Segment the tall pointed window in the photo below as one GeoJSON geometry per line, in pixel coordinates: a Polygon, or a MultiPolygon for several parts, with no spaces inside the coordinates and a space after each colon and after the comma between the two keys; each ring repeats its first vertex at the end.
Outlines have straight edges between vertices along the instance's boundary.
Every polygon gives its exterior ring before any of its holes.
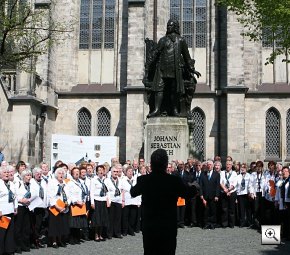
{"type": "Polygon", "coordinates": [[[206,0],[170,0],[170,18],[179,21],[180,27],[180,31],[182,35],[185,39],[187,43],[189,48],[206,48],[206,44],[207,24],[206,26],[207,18],[207,5],[206,0]]]}
{"type": "Polygon", "coordinates": [[[280,143],[281,134],[280,133],[280,115],[278,111],[274,108],[270,108],[266,113],[266,158],[269,159],[280,159],[281,152],[280,143]]]}
{"type": "Polygon", "coordinates": [[[100,136],[110,136],[111,132],[111,116],[109,111],[105,108],[102,108],[98,111],[97,116],[97,135],[100,136]]]}
{"type": "Polygon", "coordinates": [[[191,151],[192,155],[202,161],[204,161],[205,157],[205,115],[203,111],[199,108],[196,108],[192,110],[193,128],[193,130],[191,136],[191,151]]]}
{"type": "Polygon", "coordinates": [[[89,111],[87,109],[83,108],[78,112],[78,135],[81,136],[91,136],[91,115],[89,111]]]}
{"type": "Polygon", "coordinates": [[[287,112],[286,123],[286,143],[287,149],[286,154],[287,152],[287,158],[290,158],[290,108],[287,112]]]}
{"type": "Polygon", "coordinates": [[[79,49],[110,49],[114,48],[115,9],[115,0],[81,0],[80,17],[80,34],[79,49]]]}

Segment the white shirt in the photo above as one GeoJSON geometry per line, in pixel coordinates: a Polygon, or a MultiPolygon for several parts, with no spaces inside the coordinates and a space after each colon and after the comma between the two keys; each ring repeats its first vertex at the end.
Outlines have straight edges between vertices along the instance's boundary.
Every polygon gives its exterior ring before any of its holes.
{"type": "MultiPolygon", "coordinates": [[[[92,204],[94,204],[94,200],[99,201],[106,201],[107,199],[107,194],[104,194],[104,196],[100,196],[101,191],[102,189],[102,185],[100,181],[99,182],[99,178],[100,177],[96,176],[92,179],[91,179],[90,196],[91,205],[92,204]]],[[[105,178],[103,176],[103,179],[100,179],[103,182],[105,178]]]]}
{"type": "MultiPolygon", "coordinates": [[[[232,193],[236,191],[237,183],[237,173],[235,171],[231,170],[228,172],[226,170],[222,170],[220,174],[220,184],[224,185],[225,187],[229,188],[232,186],[235,189],[233,189],[229,192],[232,193]],[[228,177],[229,186],[227,187],[227,179],[228,177]]],[[[222,191],[223,193],[223,190],[222,191]]]]}
{"type": "MultiPolygon", "coordinates": [[[[47,192],[47,198],[49,206],[54,206],[59,198],[61,200],[63,201],[63,197],[62,192],[59,196],[58,192],[59,186],[57,185],[61,184],[55,179],[53,179],[49,182],[47,192]]],[[[70,194],[68,188],[68,184],[65,184],[65,181],[64,184],[64,191],[67,197],[67,203],[69,204],[71,203],[70,194]]]]}
{"type": "Polygon", "coordinates": [[[132,198],[130,193],[131,187],[132,187],[136,185],[136,180],[133,176],[131,179],[131,180],[127,177],[124,177],[121,182],[120,187],[121,185],[121,189],[124,194],[125,206],[130,205],[138,205],[138,199],[135,198],[137,197],[132,198]],[[132,182],[132,186],[130,185],[129,181],[133,181],[132,182]]]}
{"type": "MultiPolygon", "coordinates": [[[[42,199],[44,203],[36,207],[39,208],[47,208],[48,204],[47,197],[47,185],[46,183],[42,178],[40,184],[43,189],[44,194],[44,198],[42,199]]],[[[31,200],[31,202],[34,198],[39,197],[40,186],[39,185],[37,181],[33,178],[32,178],[30,182],[31,184],[31,188],[36,192],[33,192],[31,200]]]]}
{"type": "MultiPolygon", "coordinates": [[[[27,206],[25,205],[24,205],[18,202],[22,200],[28,191],[26,189],[23,181],[21,181],[17,184],[16,185],[16,196],[18,203],[18,206],[27,206]]],[[[30,201],[36,196],[36,190],[34,190],[32,185],[31,184],[30,182],[29,185],[29,189],[31,190],[29,190],[31,194],[31,197],[27,199],[30,201]]]]}
{"type": "Polygon", "coordinates": [[[86,197],[86,201],[90,201],[90,193],[91,183],[91,179],[88,178],[86,176],[84,180],[80,178],[79,179],[81,183],[87,194],[86,197]]]}
{"type": "Polygon", "coordinates": [[[8,189],[5,184],[5,183],[1,178],[0,180],[0,211],[1,211],[3,215],[14,213],[14,208],[15,210],[18,206],[18,203],[16,198],[15,196],[16,192],[16,188],[13,182],[9,181],[10,187],[11,192],[14,194],[14,201],[9,203],[9,193],[8,189]]]}
{"type": "Polygon", "coordinates": [[[237,177],[237,195],[245,195],[250,193],[251,187],[251,175],[249,173],[245,173],[245,175],[239,174],[237,177]],[[245,184],[244,189],[242,186],[242,182],[244,178],[245,184]]]}
{"type": "MultiPolygon", "coordinates": [[[[279,210],[283,210],[285,209],[285,205],[283,203],[283,198],[281,196],[281,187],[283,183],[283,181],[278,181],[277,186],[275,187],[277,187],[276,191],[275,200],[276,201],[279,203],[279,210]]],[[[284,202],[290,202],[290,198],[287,197],[287,196],[289,189],[289,182],[287,182],[285,186],[285,195],[284,202]]]]}
{"type": "Polygon", "coordinates": [[[258,174],[257,172],[253,172],[251,175],[251,182],[250,193],[254,194],[254,196],[256,196],[256,192],[262,192],[263,188],[264,182],[263,174],[261,173],[258,174]]]}
{"type": "Polygon", "coordinates": [[[117,177],[117,184],[115,180],[115,185],[113,183],[111,178],[106,178],[104,181],[105,184],[108,190],[108,198],[109,198],[111,202],[119,203],[122,204],[122,201],[121,194],[118,196],[115,196],[116,187],[115,186],[116,185],[120,192],[121,193],[120,180],[117,177]]]}
{"type": "Polygon", "coordinates": [[[79,201],[85,202],[86,201],[84,197],[84,200],[82,196],[83,191],[81,182],[77,182],[77,181],[73,179],[66,185],[68,186],[69,196],[72,204],[76,204],[79,201]]]}
{"type": "Polygon", "coordinates": [[[49,171],[48,174],[46,176],[42,174],[42,178],[45,182],[47,185],[49,181],[53,179],[54,179],[51,173],[49,171]]]}

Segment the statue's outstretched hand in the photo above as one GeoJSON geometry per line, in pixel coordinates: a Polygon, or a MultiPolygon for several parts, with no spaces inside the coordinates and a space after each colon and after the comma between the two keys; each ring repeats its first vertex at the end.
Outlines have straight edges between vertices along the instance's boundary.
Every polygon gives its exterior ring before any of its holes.
{"type": "Polygon", "coordinates": [[[201,77],[201,74],[197,71],[195,70],[192,72],[194,76],[195,74],[197,77],[197,78],[201,77]]]}

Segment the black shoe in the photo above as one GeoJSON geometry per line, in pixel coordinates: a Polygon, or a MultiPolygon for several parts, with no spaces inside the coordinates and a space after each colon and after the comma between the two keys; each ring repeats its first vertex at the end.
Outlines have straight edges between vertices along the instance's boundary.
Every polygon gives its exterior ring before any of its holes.
{"type": "Polygon", "coordinates": [[[135,233],[140,233],[140,230],[136,230],[135,233]]]}
{"type": "Polygon", "coordinates": [[[52,245],[52,247],[56,249],[59,248],[59,247],[55,241],[52,245]]]}
{"type": "Polygon", "coordinates": [[[131,236],[135,236],[135,233],[133,232],[128,234],[131,236]]]}
{"type": "Polygon", "coordinates": [[[59,247],[67,247],[67,245],[65,243],[61,242],[59,243],[59,247]]]}
{"type": "Polygon", "coordinates": [[[16,248],[15,253],[20,254],[22,254],[22,252],[21,248],[16,248]]]}
{"type": "Polygon", "coordinates": [[[39,243],[38,246],[38,248],[46,248],[46,245],[39,243]]]}
{"type": "Polygon", "coordinates": [[[214,224],[211,224],[210,229],[214,230],[215,228],[214,224]]]}
{"type": "Polygon", "coordinates": [[[120,235],[116,235],[115,238],[121,239],[124,238],[120,235]]]}
{"type": "Polygon", "coordinates": [[[178,228],[185,228],[184,224],[178,224],[178,228]]]}
{"type": "Polygon", "coordinates": [[[38,246],[33,243],[30,245],[30,249],[38,249],[38,246]]]}
{"type": "Polygon", "coordinates": [[[76,244],[74,240],[70,240],[69,243],[71,245],[75,245],[76,244]]]}
{"type": "Polygon", "coordinates": [[[127,233],[122,233],[122,236],[127,236],[127,233]]]}
{"type": "Polygon", "coordinates": [[[107,239],[111,240],[113,238],[110,236],[108,236],[107,239]]]}
{"type": "Polygon", "coordinates": [[[22,251],[26,252],[30,252],[30,248],[28,247],[24,247],[23,246],[22,251]]]}
{"type": "Polygon", "coordinates": [[[211,226],[212,225],[208,224],[204,226],[203,229],[211,229],[211,226]]]}

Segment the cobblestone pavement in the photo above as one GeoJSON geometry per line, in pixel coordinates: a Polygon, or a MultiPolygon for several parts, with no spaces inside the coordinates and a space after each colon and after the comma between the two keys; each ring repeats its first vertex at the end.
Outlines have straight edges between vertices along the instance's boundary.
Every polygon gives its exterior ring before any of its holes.
{"type": "MultiPolygon", "coordinates": [[[[200,254],[209,255],[227,255],[232,254],[237,255],[241,254],[258,255],[270,255],[274,254],[281,255],[290,255],[290,242],[286,242],[279,245],[261,245],[261,235],[257,231],[248,229],[235,227],[234,229],[225,229],[205,230],[198,228],[189,228],[179,229],[178,234],[178,239],[176,255],[185,255],[200,254]]],[[[54,248],[48,248],[36,250],[32,250],[30,254],[40,255],[53,254],[66,254],[75,255],[79,254],[86,255],[94,254],[107,255],[143,255],[142,242],[142,234],[136,234],[136,237],[127,236],[122,239],[114,239],[97,243],[93,241],[85,242],[80,245],[69,245],[65,248],[54,249],[54,248]]]]}

